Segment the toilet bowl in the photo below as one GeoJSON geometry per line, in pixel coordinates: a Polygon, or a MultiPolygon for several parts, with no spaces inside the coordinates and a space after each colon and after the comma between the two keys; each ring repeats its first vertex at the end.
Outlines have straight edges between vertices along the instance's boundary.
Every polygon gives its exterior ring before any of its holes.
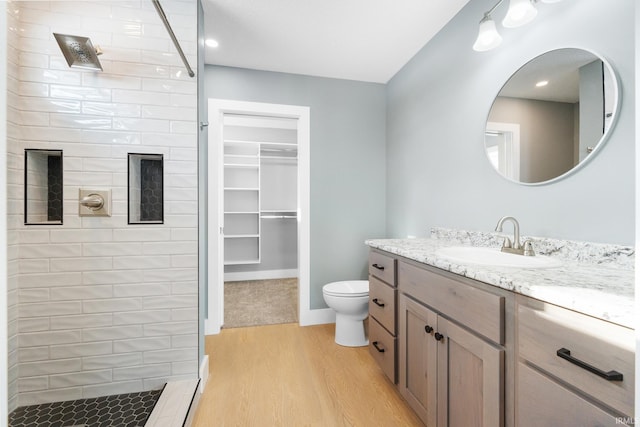
{"type": "Polygon", "coordinates": [[[368,340],[366,336],[363,321],[368,317],[369,284],[368,280],[352,280],[350,281],[333,282],[323,286],[323,296],[327,305],[336,312],[336,321],[335,342],[341,346],[355,347],[368,345],[368,340]]]}

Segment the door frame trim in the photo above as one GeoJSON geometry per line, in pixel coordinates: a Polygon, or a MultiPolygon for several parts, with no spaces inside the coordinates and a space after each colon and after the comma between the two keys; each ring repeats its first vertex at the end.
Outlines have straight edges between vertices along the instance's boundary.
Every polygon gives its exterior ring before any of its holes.
{"type": "Polygon", "coordinates": [[[224,318],[224,263],[222,258],[223,242],[220,232],[224,218],[221,199],[223,195],[220,186],[223,180],[223,162],[222,121],[224,114],[230,113],[294,118],[298,120],[298,182],[297,207],[298,234],[299,324],[302,326],[319,323],[329,323],[332,317],[326,313],[313,313],[310,306],[310,108],[306,106],[251,102],[209,98],[208,103],[209,126],[208,131],[208,171],[207,182],[208,186],[207,211],[208,228],[207,237],[207,300],[208,304],[205,325],[205,335],[220,333],[224,318]]]}

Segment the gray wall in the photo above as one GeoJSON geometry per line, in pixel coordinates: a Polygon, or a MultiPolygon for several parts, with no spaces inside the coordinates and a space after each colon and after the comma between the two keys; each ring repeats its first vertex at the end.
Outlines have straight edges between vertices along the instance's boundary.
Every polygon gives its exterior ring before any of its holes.
{"type": "Polygon", "coordinates": [[[205,77],[206,97],[247,101],[309,106],[311,115],[311,309],[325,307],[322,295],[322,286],[330,281],[366,278],[367,249],[363,243],[366,238],[385,237],[385,85],[216,66],[206,66],[205,77]]]}
{"type": "MultiPolygon", "coordinates": [[[[387,237],[403,237],[410,234],[424,236],[432,226],[440,226],[490,231],[502,215],[514,215],[520,220],[522,233],[533,235],[633,245],[634,227],[634,25],[632,0],[603,1],[599,0],[566,1],[555,4],[538,4],[539,14],[535,21],[525,27],[507,30],[498,25],[504,39],[502,45],[493,51],[481,53],[472,50],[480,18],[494,5],[494,0],[473,0],[388,83],[387,92],[387,237]],[[488,112],[495,96],[509,76],[530,59],[548,50],[563,47],[584,47],[604,56],[617,71],[622,88],[620,116],[610,138],[594,158],[583,169],[556,183],[540,186],[524,186],[507,181],[494,171],[483,152],[483,132],[488,112]]],[[[493,13],[497,21],[501,20],[506,10],[506,2],[493,13]]]]}

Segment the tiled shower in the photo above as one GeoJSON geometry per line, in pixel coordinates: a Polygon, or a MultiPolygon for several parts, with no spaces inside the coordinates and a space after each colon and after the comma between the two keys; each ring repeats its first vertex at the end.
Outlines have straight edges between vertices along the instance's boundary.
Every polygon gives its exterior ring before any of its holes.
{"type": "MultiPolygon", "coordinates": [[[[9,411],[27,405],[156,389],[169,380],[197,378],[198,366],[198,320],[197,79],[189,77],[150,0],[115,0],[111,1],[9,1],[7,6],[8,222],[9,411]],[[62,224],[24,225],[24,149],[62,150],[63,202],[62,224]],[[128,224],[128,157],[129,153],[162,155],[163,167],[163,222],[128,224]],[[88,37],[102,49],[102,72],[69,68],[53,36],[53,32],[88,37]],[[111,216],[78,216],[80,189],[111,190],[111,216]]],[[[196,64],[197,1],[191,0],[161,0],[162,6],[190,63],[196,64]]]]}

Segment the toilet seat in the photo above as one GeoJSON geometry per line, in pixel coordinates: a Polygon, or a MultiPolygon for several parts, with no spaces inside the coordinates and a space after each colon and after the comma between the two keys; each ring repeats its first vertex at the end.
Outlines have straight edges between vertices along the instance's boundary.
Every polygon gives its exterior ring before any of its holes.
{"type": "Polygon", "coordinates": [[[323,286],[323,292],[327,295],[347,298],[368,296],[369,292],[369,280],[352,280],[350,281],[333,282],[323,286]]]}

